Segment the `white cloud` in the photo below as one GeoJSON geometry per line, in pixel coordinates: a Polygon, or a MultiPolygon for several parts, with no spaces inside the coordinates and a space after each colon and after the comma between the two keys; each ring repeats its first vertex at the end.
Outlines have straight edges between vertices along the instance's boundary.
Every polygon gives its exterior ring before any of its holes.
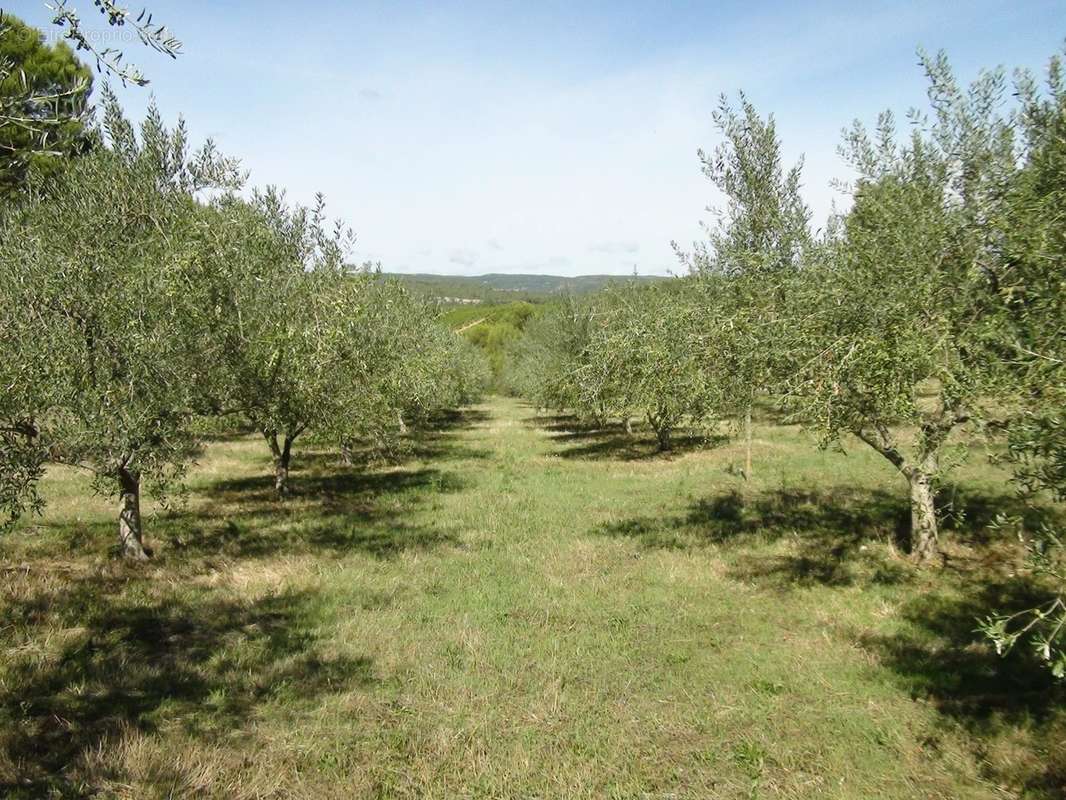
{"type": "Polygon", "coordinates": [[[459,248],[461,249],[454,249],[450,252],[448,257],[449,263],[455,264],[467,268],[473,267],[477,264],[479,257],[477,252],[467,249],[459,248]]]}
{"type": "MultiPolygon", "coordinates": [[[[1052,3],[1010,4],[974,0],[970,4],[882,3],[711,10],[716,24],[679,30],[680,9],[657,10],[652,16],[674,34],[668,43],[649,28],[647,48],[610,39],[610,31],[637,11],[625,7],[609,17],[574,7],[572,31],[555,30],[558,19],[491,29],[497,34],[466,47],[501,13],[502,5],[465,14],[456,7],[368,11],[353,3],[328,14],[303,14],[297,27],[279,32],[269,14],[238,19],[221,4],[208,4],[183,18],[187,54],[175,62],[145,63],[167,119],[184,111],[193,135],[216,130],[221,151],[241,157],[254,183],[285,185],[294,200],[309,203],[317,190],[357,230],[360,250],[380,257],[386,270],[437,271],[540,271],[662,274],[679,268],[669,242],[704,238],[698,224],[721,199],[701,173],[695,150],[717,143],[710,115],[719,93],[746,89],[759,111],[775,113],[788,164],[805,153],[804,192],[821,226],[836,195],[828,181],[848,174],[835,152],[841,129],[857,116],[870,121],[884,105],[901,110],[924,99],[924,82],[913,55],[917,43],[967,53],[959,71],[969,78],[979,64],[1041,64],[1060,42],[1052,3]],[[337,61],[332,43],[348,37],[358,29],[359,58],[337,61]],[[283,33],[286,45],[264,54],[246,42],[279,41],[283,33]],[[1007,17],[1024,20],[1013,29],[992,23],[1007,17]],[[249,67],[265,72],[264,80],[248,83],[249,67]],[[541,58],[545,41],[557,50],[550,59],[541,58]]],[[[149,93],[135,88],[118,90],[135,117],[142,111],[149,93]]]]}
{"type": "Polygon", "coordinates": [[[613,241],[611,242],[601,242],[589,246],[589,251],[595,253],[601,253],[611,255],[637,254],[640,250],[639,243],[631,241],[613,241]]]}

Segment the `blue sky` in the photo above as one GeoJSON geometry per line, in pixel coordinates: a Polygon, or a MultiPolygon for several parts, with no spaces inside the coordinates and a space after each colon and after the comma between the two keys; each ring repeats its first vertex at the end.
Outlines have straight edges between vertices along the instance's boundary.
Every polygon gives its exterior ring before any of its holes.
{"type": "MultiPolygon", "coordinates": [[[[1066,4],[1059,2],[732,3],[531,2],[324,2],[308,3],[146,0],[158,21],[165,22],[185,45],[177,62],[157,56],[134,43],[123,43],[128,57],[153,79],[150,88],[119,90],[126,109],[138,117],[152,95],[166,117],[185,116],[194,138],[213,137],[224,152],[241,158],[255,185],[277,184],[305,203],[322,190],[333,214],[346,220],[359,234],[355,258],[377,260],[389,271],[471,274],[498,272],[661,274],[678,268],[669,243],[700,238],[699,222],[719,199],[700,171],[695,150],[717,142],[710,115],[719,94],[744,89],[762,113],[774,113],[789,161],[805,154],[805,194],[820,223],[837,195],[829,184],[848,175],[835,152],[842,128],[855,118],[871,121],[886,106],[900,112],[925,101],[915,48],[946,49],[960,76],[969,80],[981,66],[1042,68],[1066,37],[1066,4]]],[[[48,12],[41,0],[0,4],[39,27],[47,27],[48,12]]],[[[106,30],[89,0],[71,0],[89,29],[106,30]]]]}

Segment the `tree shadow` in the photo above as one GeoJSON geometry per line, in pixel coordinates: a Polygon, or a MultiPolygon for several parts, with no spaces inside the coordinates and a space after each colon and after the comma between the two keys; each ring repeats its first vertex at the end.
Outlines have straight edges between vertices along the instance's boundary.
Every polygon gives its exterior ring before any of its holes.
{"type": "Polygon", "coordinates": [[[447,462],[469,460],[482,460],[491,457],[491,451],[484,448],[474,447],[461,441],[458,434],[487,422],[492,416],[481,409],[467,408],[437,411],[421,419],[409,421],[408,431],[386,447],[376,446],[370,442],[355,442],[349,448],[349,461],[344,463],[337,447],[330,450],[298,449],[293,458],[295,467],[313,465],[324,471],[332,467],[357,468],[369,469],[382,466],[400,466],[416,461],[447,462]]]}
{"type": "MultiPolygon", "coordinates": [[[[855,639],[890,669],[913,696],[932,703],[945,721],[963,726],[990,780],[1016,787],[1019,796],[1066,797],[1066,684],[1052,678],[1048,669],[1023,645],[1001,658],[977,630],[979,621],[995,613],[1009,614],[1049,602],[1052,590],[1025,576],[1008,576],[1002,548],[984,550],[985,558],[954,558],[947,569],[934,575],[916,569],[884,547],[870,547],[871,542],[891,540],[909,528],[909,510],[905,493],[838,488],[830,492],[790,491],[769,492],[745,499],[735,491],[694,502],[687,513],[671,517],[639,517],[597,528],[601,535],[633,537],[649,548],[721,547],[730,577],[779,592],[807,586],[896,585],[902,589],[901,630],[890,633],[855,632],[855,639]],[[788,547],[766,546],[787,539],[788,547]]],[[[997,544],[987,524],[1000,513],[1021,513],[1027,507],[1014,495],[957,486],[948,499],[956,515],[945,528],[948,537],[980,548],[997,544]]],[[[1048,508],[1029,511],[1040,519],[1056,513],[1048,508]]]]}
{"type": "Polygon", "coordinates": [[[1023,796],[1066,797],[1066,684],[1055,680],[1031,650],[1021,645],[1000,657],[977,629],[977,622],[995,613],[1015,613],[1047,602],[1052,596],[1050,589],[1024,577],[1005,578],[981,574],[963,575],[956,585],[943,586],[909,599],[898,613],[907,624],[899,632],[892,635],[861,633],[856,637],[864,647],[876,653],[914,697],[932,703],[945,719],[962,726],[974,739],[975,751],[993,781],[1014,785],[1023,796]],[[1008,759],[986,757],[997,739],[1011,749],[1008,759]]]}
{"type": "Polygon", "coordinates": [[[2,592],[8,629],[36,638],[50,632],[63,643],[53,657],[41,658],[32,648],[9,651],[0,690],[0,796],[15,798],[96,796],[99,786],[85,759],[131,730],[150,733],[162,725],[178,725],[200,740],[213,741],[245,726],[258,704],[284,702],[287,706],[312,707],[326,696],[375,683],[372,659],[325,652],[316,634],[315,596],[305,591],[289,591],[249,601],[215,599],[194,593],[146,600],[147,579],[103,573],[75,578],[63,575],[61,583],[33,582],[33,576],[2,592]],[[131,593],[130,582],[145,584],[131,593]]]}
{"type": "MultiPolygon", "coordinates": [[[[338,654],[335,644],[319,638],[323,614],[316,593],[289,590],[245,601],[186,580],[218,566],[218,558],[240,560],[254,573],[256,560],[274,554],[318,556],[360,552],[379,557],[459,542],[459,532],[433,523],[413,524],[409,516],[468,485],[456,472],[428,467],[342,468],[333,453],[298,452],[293,472],[293,497],[277,502],[264,451],[259,475],[227,477],[197,485],[195,504],[151,515],[147,525],[148,539],[164,543],[151,564],[132,568],[119,561],[69,561],[63,546],[85,550],[114,540],[114,522],[106,518],[41,522],[48,550],[36,549],[24,573],[0,578],[0,645],[6,652],[0,667],[0,796],[18,798],[99,796],[108,781],[121,780],[122,756],[116,749],[126,735],[178,728],[197,741],[219,742],[248,726],[258,705],[276,703],[296,710],[313,707],[332,694],[372,685],[376,681],[371,658],[338,654]]],[[[459,430],[486,418],[482,411],[450,413],[411,433],[412,439],[453,458],[470,458],[453,439],[459,430]]]]}
{"type": "Polygon", "coordinates": [[[180,551],[178,557],[223,555],[232,558],[263,557],[279,553],[329,552],[337,555],[357,550],[378,557],[389,557],[410,549],[425,549],[459,542],[459,531],[431,525],[414,525],[406,520],[412,512],[440,495],[463,491],[468,484],[456,472],[427,467],[407,466],[418,460],[445,462],[488,457],[488,452],[467,447],[458,441],[458,432],[486,421],[490,416],[480,409],[461,409],[437,413],[425,419],[404,438],[410,445],[387,460],[357,450],[355,464],[343,465],[337,450],[305,449],[294,454],[290,478],[291,496],[279,502],[267,464],[259,474],[216,481],[199,489],[203,501],[193,510],[178,510],[153,523],[152,530],[170,540],[170,550],[180,551]]]}
{"type": "Polygon", "coordinates": [[[727,441],[727,437],[685,428],[678,430],[672,438],[670,450],[660,450],[653,434],[645,422],[634,422],[631,433],[627,432],[623,422],[598,423],[567,414],[555,414],[528,418],[524,423],[529,427],[548,432],[552,441],[567,446],[556,454],[568,459],[631,461],[659,459],[666,460],[690,452],[717,446],[727,441]]]}
{"type": "Polygon", "coordinates": [[[491,414],[481,409],[466,407],[468,408],[450,409],[436,411],[416,423],[416,430],[440,432],[468,429],[487,422],[491,419],[491,414]]]}
{"type": "Polygon", "coordinates": [[[175,512],[161,533],[170,535],[171,549],[182,551],[179,557],[221,555],[234,558],[259,558],[282,552],[290,554],[363,552],[378,557],[390,557],[410,549],[426,549],[445,544],[458,544],[459,531],[431,525],[412,525],[407,518],[418,508],[439,495],[462,491],[467,483],[454,473],[433,469],[368,470],[338,467],[329,456],[323,456],[321,465],[316,458],[305,459],[304,467],[293,472],[293,493],[284,501],[277,500],[271,476],[261,475],[218,481],[201,490],[204,500],[195,510],[175,512]]]}
{"type": "Polygon", "coordinates": [[[603,431],[612,429],[624,430],[624,424],[616,422],[599,423],[589,419],[580,417],[574,414],[562,413],[536,413],[522,421],[526,427],[545,431],[555,434],[565,433],[577,436],[584,434],[594,437],[603,431]]]}
{"type": "Polygon", "coordinates": [[[1040,505],[1029,502],[1014,492],[990,491],[950,482],[938,491],[937,503],[942,529],[951,532],[962,541],[975,546],[988,546],[1004,535],[995,524],[1000,516],[1019,519],[1027,530],[1035,530],[1045,525],[1060,526],[1066,523],[1066,513],[1061,506],[1040,505]]]}
{"type": "Polygon", "coordinates": [[[649,548],[688,549],[710,546],[723,546],[731,550],[731,576],[748,581],[757,581],[780,589],[814,584],[845,586],[859,580],[891,584],[907,580],[908,570],[866,549],[866,543],[896,536],[907,523],[905,501],[890,493],[879,491],[836,490],[831,492],[780,490],[745,498],[735,490],[692,503],[687,514],[664,518],[641,517],[599,527],[602,535],[635,537],[649,548]],[[796,543],[789,553],[745,553],[748,545],[770,543],[789,536],[796,543]]]}
{"type": "Polygon", "coordinates": [[[484,459],[491,455],[490,451],[458,443],[457,434],[477,427],[486,423],[492,418],[488,412],[475,408],[462,408],[437,411],[412,423],[404,440],[404,451],[412,457],[427,460],[440,460],[445,461],[467,459],[484,459]]]}
{"type": "MultiPolygon", "coordinates": [[[[421,448],[392,463],[342,465],[337,451],[307,448],[294,454],[290,477],[291,495],[284,501],[277,500],[265,446],[256,462],[257,473],[196,483],[193,503],[180,503],[146,517],[147,542],[156,546],[155,562],[184,569],[192,557],[261,558],[280,553],[341,555],[357,551],[385,559],[407,550],[422,550],[460,542],[460,530],[433,524],[411,524],[410,515],[443,495],[464,491],[468,484],[456,471],[418,465],[416,458],[443,461],[488,457],[484,452],[471,450],[455,440],[459,430],[489,418],[483,411],[468,409],[435,415],[431,427],[412,431],[409,437],[421,448]]],[[[69,550],[108,549],[114,553],[114,522],[106,517],[93,517],[87,520],[45,518],[34,522],[32,527],[57,543],[65,541],[69,550]]]]}
{"type": "MultiPolygon", "coordinates": [[[[902,551],[909,537],[910,511],[906,492],[839,487],[822,491],[787,489],[765,492],[746,498],[736,490],[693,502],[687,514],[670,517],[639,517],[599,527],[603,535],[635,537],[649,548],[687,549],[716,545],[730,549],[732,576],[782,588],[818,584],[843,587],[858,582],[891,584],[910,581],[912,572],[900,559],[885,557],[884,548],[868,547],[873,542],[890,543],[902,551]],[[748,545],[773,543],[786,537],[794,543],[787,553],[748,552],[748,545]]],[[[978,546],[990,545],[998,534],[989,526],[998,514],[1024,515],[1032,522],[1061,518],[1051,508],[1033,508],[1011,493],[990,493],[956,485],[951,493],[940,493],[945,504],[943,532],[957,542],[978,546]]]]}

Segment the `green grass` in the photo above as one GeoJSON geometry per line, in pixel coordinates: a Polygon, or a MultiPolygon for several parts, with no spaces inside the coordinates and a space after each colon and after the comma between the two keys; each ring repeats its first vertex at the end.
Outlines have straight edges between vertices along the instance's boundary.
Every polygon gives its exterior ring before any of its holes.
{"type": "Polygon", "coordinates": [[[916,573],[892,545],[905,510],[903,485],[876,456],[858,448],[846,455],[818,452],[800,431],[763,421],[756,430],[756,478],[745,488],[730,466],[742,460],[739,442],[689,439],[670,457],[654,456],[651,439],[585,429],[569,418],[541,416],[515,400],[494,399],[414,436],[408,460],[399,465],[344,469],[329,454],[296,454],[293,499],[281,506],[271,499],[266,448],[253,438],[215,442],[193,473],[187,507],[153,514],[148,532],[157,556],[148,567],[129,567],[108,557],[114,526],[108,503],[88,497],[82,476],[55,469],[46,486],[51,503],[45,518],[6,537],[0,611],[0,796],[115,797],[857,798],[1060,797],[1066,781],[1066,726],[1061,693],[1023,652],[1000,661],[973,631],[977,615],[1028,601],[1034,588],[1009,577],[1010,547],[987,539],[986,522],[1011,501],[1003,477],[977,465],[960,472],[951,491],[959,521],[946,534],[949,564],[941,574],[916,573]]]}

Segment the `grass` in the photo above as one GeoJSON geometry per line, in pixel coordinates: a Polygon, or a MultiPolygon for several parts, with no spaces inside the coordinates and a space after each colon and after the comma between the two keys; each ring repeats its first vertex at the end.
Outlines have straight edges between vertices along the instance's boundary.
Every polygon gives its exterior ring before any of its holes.
{"type": "Polygon", "coordinates": [[[213,443],[193,473],[188,506],[151,515],[149,533],[158,557],[146,568],[112,561],[113,512],[75,474],[57,469],[48,476],[49,512],[5,539],[0,615],[0,797],[21,797],[848,798],[1061,797],[1066,784],[1066,723],[1062,694],[1023,650],[1002,661],[974,634],[976,616],[1028,602],[1041,590],[1010,576],[1010,548],[986,536],[986,520],[1012,502],[1001,477],[978,465],[954,475],[955,527],[947,532],[948,567],[937,575],[914,572],[892,544],[906,512],[904,486],[872,452],[820,453],[797,431],[763,419],[756,431],[756,478],[745,487],[730,468],[742,459],[739,442],[690,438],[671,456],[654,456],[651,439],[583,428],[565,417],[542,416],[517,401],[495,398],[416,435],[404,464],[344,469],[329,454],[296,454],[293,499],[281,506],[271,499],[267,452],[260,441],[240,438],[213,443]]]}

